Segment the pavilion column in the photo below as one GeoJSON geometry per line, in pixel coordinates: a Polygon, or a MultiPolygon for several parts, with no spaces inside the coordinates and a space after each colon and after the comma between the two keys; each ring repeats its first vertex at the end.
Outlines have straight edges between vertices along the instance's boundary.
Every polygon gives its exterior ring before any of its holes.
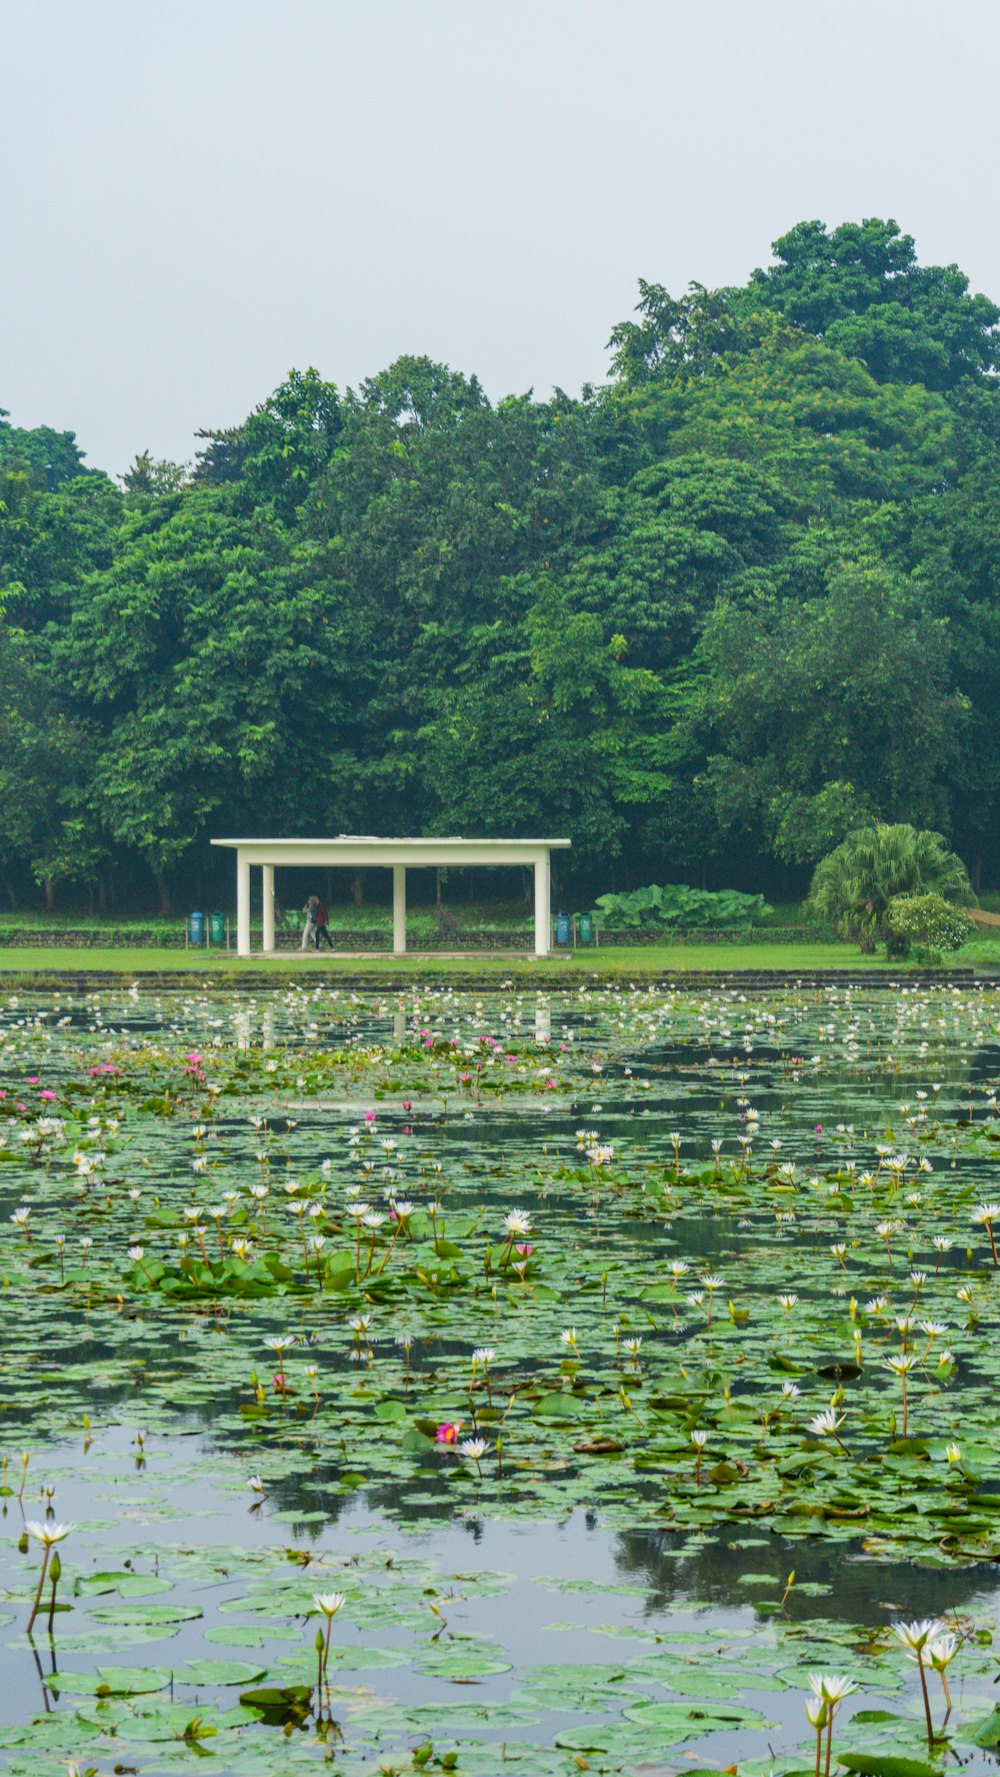
{"type": "Polygon", "coordinates": [[[272,953],[275,948],[275,909],[274,886],[274,866],[265,863],[262,867],[263,925],[262,946],[264,953],[272,953]]]}
{"type": "Polygon", "coordinates": [[[393,952],[398,955],[405,954],[406,948],[406,865],[393,864],[393,952]]]}
{"type": "Polygon", "coordinates": [[[550,864],[549,855],[546,851],[534,864],[535,880],[535,953],[539,958],[549,955],[551,914],[550,910],[550,864]]]}
{"type": "Polygon", "coordinates": [[[251,953],[250,926],[250,865],[239,850],[237,856],[237,955],[248,957],[251,953]]]}

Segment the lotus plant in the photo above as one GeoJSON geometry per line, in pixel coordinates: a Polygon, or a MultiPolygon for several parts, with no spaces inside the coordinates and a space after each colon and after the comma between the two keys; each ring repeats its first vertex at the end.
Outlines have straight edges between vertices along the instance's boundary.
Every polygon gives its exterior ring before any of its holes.
{"type": "Polygon", "coordinates": [[[484,1385],[486,1389],[490,1408],[492,1408],[492,1385],[490,1371],[490,1365],[494,1361],[496,1354],[494,1347],[484,1346],[475,1348],[472,1354],[472,1374],[470,1382],[470,1394],[474,1386],[478,1367],[482,1366],[484,1385]]]}
{"type": "Polygon", "coordinates": [[[989,1240],[995,1269],[1000,1263],[996,1242],[993,1230],[993,1223],[1000,1219],[1000,1203],[988,1202],[976,1206],[972,1212],[971,1217],[973,1224],[985,1226],[989,1240]]]}
{"type": "Polygon", "coordinates": [[[327,1594],[315,1594],[313,1601],[316,1608],[326,1619],[325,1636],[322,1630],[317,1631],[317,1651],[319,1659],[319,1683],[321,1684],[326,1674],[328,1663],[332,1625],[333,1619],[345,1603],[345,1595],[336,1592],[327,1594]]]}
{"type": "MultiPolygon", "coordinates": [[[[70,1534],[73,1525],[57,1523],[43,1523],[28,1520],[25,1526],[28,1536],[41,1544],[43,1549],[43,1559],[37,1588],[26,1632],[30,1635],[39,1610],[42,1593],[53,1549],[70,1534]]],[[[50,1610],[50,1628],[55,1604],[55,1583],[58,1578],[58,1568],[53,1581],[52,1606],[50,1610]]]]}
{"type": "Polygon", "coordinates": [[[907,1437],[908,1408],[907,1379],[910,1372],[918,1361],[915,1352],[905,1352],[898,1354],[892,1355],[885,1359],[886,1366],[898,1376],[901,1382],[903,1407],[902,1436],[907,1437]]]}
{"type": "Polygon", "coordinates": [[[826,1733],[826,1751],[822,1777],[829,1777],[831,1767],[833,1723],[838,1705],[859,1689],[856,1683],[843,1674],[811,1673],[808,1680],[813,1696],[806,1701],[808,1719],[816,1731],[817,1738],[814,1777],[820,1777],[824,1729],[826,1733]]]}
{"type": "Polygon", "coordinates": [[[481,1461],[488,1447],[485,1439],[479,1438],[474,1438],[463,1441],[459,1446],[459,1453],[468,1460],[474,1462],[479,1478],[482,1479],[481,1461]]]}
{"type": "Polygon", "coordinates": [[[948,1684],[946,1670],[948,1665],[957,1653],[959,1645],[957,1636],[949,1631],[936,1636],[927,1643],[926,1650],[928,1662],[933,1669],[937,1671],[941,1680],[946,1704],[946,1712],[942,1726],[949,1720],[952,1707],[952,1700],[948,1684]]]}
{"type": "Polygon", "coordinates": [[[945,1624],[938,1619],[925,1619],[916,1621],[892,1623],[892,1630],[907,1652],[907,1656],[915,1661],[918,1667],[925,1713],[928,1743],[933,1743],[934,1733],[924,1660],[928,1647],[945,1633],[945,1624]]]}

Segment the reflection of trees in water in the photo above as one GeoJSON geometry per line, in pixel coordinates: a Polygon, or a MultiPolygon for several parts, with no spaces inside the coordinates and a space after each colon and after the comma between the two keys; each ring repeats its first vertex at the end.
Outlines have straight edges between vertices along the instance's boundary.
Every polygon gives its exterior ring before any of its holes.
{"type": "Polygon", "coordinates": [[[881,1627],[894,1617],[918,1618],[963,1608],[975,1595],[1000,1589],[1000,1568],[986,1561],[967,1568],[933,1569],[902,1561],[878,1561],[856,1558],[850,1544],[769,1536],[749,1548],[734,1548],[724,1534],[681,1554],[687,1539],[680,1533],[633,1530],[614,1534],[614,1560],[621,1575],[646,1587],[646,1609],[660,1612],[672,1604],[711,1604],[727,1608],[780,1599],[791,1569],[795,1569],[797,1589],[807,1582],[830,1586],[830,1593],[814,1598],[794,1589],[787,1609],[790,1621],[818,1618],[881,1627]],[[774,1588],[740,1586],[741,1575],[773,1573],[774,1588]]]}
{"type": "MultiPolygon", "coordinates": [[[[445,1496],[438,1502],[407,1506],[395,1486],[369,1487],[347,1495],[316,1489],[317,1472],[306,1478],[287,1477],[269,1486],[268,1503],[274,1511],[311,1513],[322,1508],[325,1520],[300,1523],[290,1527],[295,1543],[316,1543],[325,1536],[330,1526],[348,1518],[360,1509],[363,1515],[384,1515],[386,1532],[391,1533],[393,1522],[417,1526],[429,1533],[439,1527],[449,1532],[464,1532],[475,1546],[483,1541],[487,1526],[480,1517],[456,1513],[454,1500],[445,1496]]],[[[331,1486],[336,1482],[336,1475],[327,1477],[331,1486]]],[[[547,1531],[547,1527],[539,1525],[539,1531],[547,1531]]]]}

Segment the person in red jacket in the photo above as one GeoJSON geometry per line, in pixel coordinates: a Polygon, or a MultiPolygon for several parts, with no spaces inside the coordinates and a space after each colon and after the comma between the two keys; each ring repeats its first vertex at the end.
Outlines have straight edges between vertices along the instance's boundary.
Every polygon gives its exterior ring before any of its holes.
{"type": "Polygon", "coordinates": [[[315,926],[315,947],[319,950],[321,939],[325,939],[327,946],[332,950],[333,946],[328,927],[328,910],[323,900],[319,896],[310,898],[313,902],[313,915],[315,926]]]}

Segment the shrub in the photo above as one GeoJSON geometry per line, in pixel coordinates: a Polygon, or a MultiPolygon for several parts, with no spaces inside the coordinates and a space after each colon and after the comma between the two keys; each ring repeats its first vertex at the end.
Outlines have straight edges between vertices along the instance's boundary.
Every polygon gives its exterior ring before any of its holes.
{"type": "Polygon", "coordinates": [[[747,926],[764,917],[770,910],[762,895],[745,894],[734,890],[710,891],[694,889],[684,885],[651,886],[620,894],[605,894],[597,898],[596,909],[601,925],[608,930],[664,930],[672,928],[707,929],[747,926]]]}
{"type": "Polygon", "coordinates": [[[890,902],[886,915],[888,955],[905,955],[912,945],[919,960],[928,963],[939,963],[943,953],[953,952],[961,948],[975,930],[973,923],[961,909],[954,906],[936,892],[922,895],[897,896],[890,902]]]}

